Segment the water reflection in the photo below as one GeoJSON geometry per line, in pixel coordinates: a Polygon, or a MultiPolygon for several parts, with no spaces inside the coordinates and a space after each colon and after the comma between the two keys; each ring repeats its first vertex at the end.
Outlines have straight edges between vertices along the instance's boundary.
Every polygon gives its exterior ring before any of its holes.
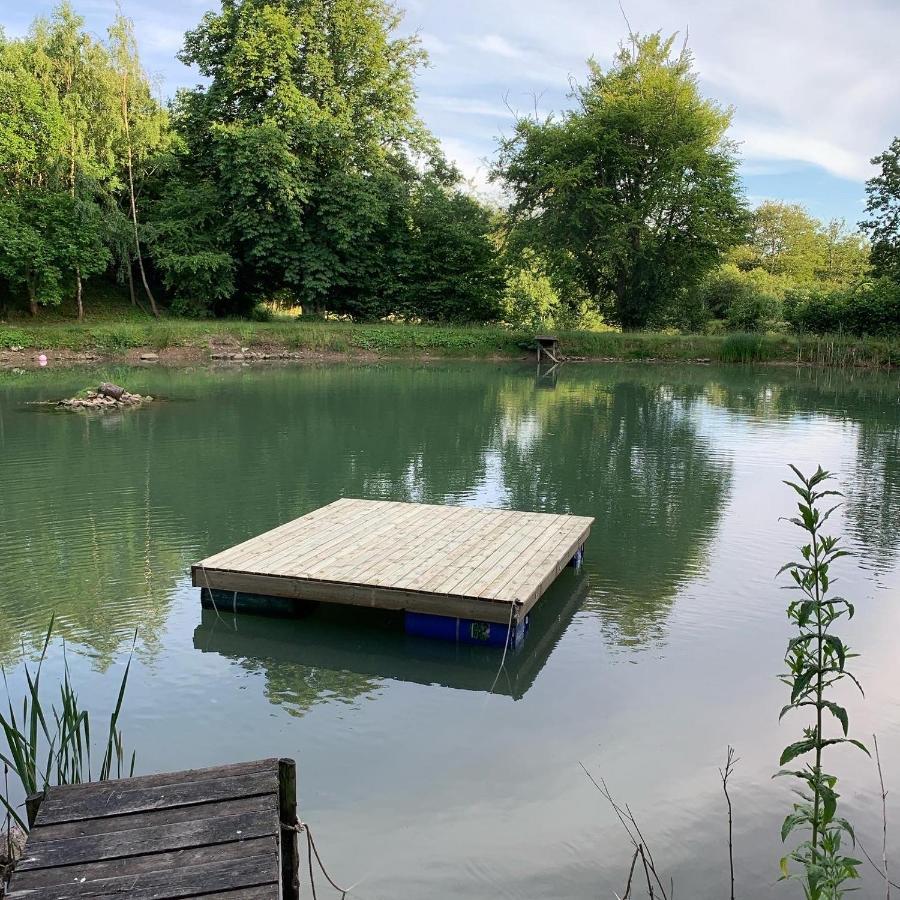
{"type": "Polygon", "coordinates": [[[519,427],[509,427],[502,451],[507,500],[515,508],[591,514],[596,517],[587,549],[595,574],[588,606],[602,612],[607,632],[615,643],[640,644],[658,638],[669,608],[680,586],[701,571],[728,492],[731,461],[716,454],[710,441],[697,433],[697,408],[702,402],[702,386],[631,377],[621,368],[600,379],[574,368],[552,396],[539,395],[534,401],[539,439],[522,440],[519,427]]]}
{"type": "Polygon", "coordinates": [[[446,364],[175,371],[45,372],[14,378],[0,372],[0,661],[16,658],[20,641],[36,646],[54,610],[64,637],[87,646],[101,669],[124,647],[135,625],[141,630],[141,653],[156,654],[171,606],[191,562],[342,496],[479,504],[592,515],[597,518],[588,551],[586,606],[601,613],[608,641],[634,647],[663,639],[672,604],[683,586],[703,573],[730,494],[733,450],[724,451],[722,438],[747,430],[740,452],[757,453],[754,434],[777,434],[782,422],[815,415],[849,429],[854,439],[845,478],[848,526],[874,568],[890,568],[900,547],[900,410],[896,379],[793,371],[623,365],[561,367],[550,391],[528,366],[446,364]],[[24,402],[61,396],[109,375],[168,401],[115,419],[38,411],[24,402]]]}
{"type": "Polygon", "coordinates": [[[497,693],[520,701],[531,687],[581,604],[587,590],[587,576],[566,568],[531,614],[530,630],[522,646],[507,654],[502,670],[497,649],[412,637],[403,632],[402,619],[384,611],[321,605],[312,614],[296,620],[285,620],[204,610],[193,637],[194,649],[232,659],[247,671],[264,673],[266,698],[295,716],[302,716],[317,703],[337,701],[352,703],[374,697],[385,680],[437,685],[468,691],[497,693]]]}
{"type": "MultiPolygon", "coordinates": [[[[900,758],[900,708],[896,690],[900,531],[898,378],[835,373],[634,365],[564,365],[552,390],[537,386],[531,365],[392,365],[102,374],[168,401],[110,423],[87,417],[34,412],[23,401],[68,395],[100,375],[44,372],[14,380],[0,375],[0,661],[16,657],[18,643],[39,641],[53,610],[70,645],[69,661],[85,707],[106,711],[115,695],[116,674],[99,672],[139,625],[142,641],[128,688],[124,728],[144,773],[278,754],[299,757],[304,810],[335,870],[371,898],[512,896],[572,900],[620,891],[629,856],[617,822],[592,791],[578,763],[584,761],[634,807],[683,897],[723,894],[723,805],[716,769],[728,742],[743,759],[736,785],[741,896],[771,896],[781,847],[777,828],[791,799],[772,772],[793,728],[776,724],[785,689],[776,681],[787,637],[782,602],[770,575],[793,550],[796,535],[775,523],[791,498],[781,482],[786,460],[821,461],[840,472],[847,499],[843,522],[860,557],[841,561],[845,592],[859,602],[851,636],[867,695],[851,713],[858,735],[878,731],[884,759],[900,758]],[[499,660],[496,652],[406,639],[383,620],[274,622],[203,615],[186,575],[190,563],[343,495],[579,512],[597,517],[580,582],[569,569],[535,610],[532,631],[488,697],[499,660]]],[[[854,757],[844,766],[847,807],[867,846],[880,840],[870,764],[854,757]]],[[[21,667],[9,670],[14,695],[22,695],[21,667]]]]}

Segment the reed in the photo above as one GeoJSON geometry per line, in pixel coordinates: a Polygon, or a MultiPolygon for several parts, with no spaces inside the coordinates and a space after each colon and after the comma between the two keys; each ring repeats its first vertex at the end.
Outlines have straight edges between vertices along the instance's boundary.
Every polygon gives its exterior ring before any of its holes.
{"type": "MultiPolygon", "coordinates": [[[[51,618],[34,673],[22,655],[26,686],[19,713],[12,699],[5,670],[2,675],[7,694],[7,711],[0,713],[0,725],[6,744],[6,753],[0,753],[0,759],[18,779],[26,798],[41,792],[53,784],[72,784],[95,780],[92,764],[91,721],[89,711],[82,708],[72,681],[63,643],[63,675],[59,690],[59,705],[51,703],[49,710],[41,694],[42,669],[51,641],[55,620],[51,618]]],[[[128,759],[119,722],[137,635],[136,631],[105,736],[105,744],[96,780],[129,777],[134,772],[135,752],[128,759]]],[[[30,813],[23,817],[12,803],[8,789],[0,797],[0,803],[21,828],[27,831],[32,823],[30,813]]]]}

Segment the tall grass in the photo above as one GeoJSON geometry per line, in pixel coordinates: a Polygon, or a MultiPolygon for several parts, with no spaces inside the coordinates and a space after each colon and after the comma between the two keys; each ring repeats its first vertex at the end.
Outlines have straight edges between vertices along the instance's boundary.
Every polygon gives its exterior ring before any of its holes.
{"type": "MultiPolygon", "coordinates": [[[[73,685],[63,644],[63,678],[59,688],[59,707],[51,703],[49,711],[41,694],[41,674],[55,624],[51,617],[34,674],[22,656],[27,688],[18,715],[11,696],[5,670],[2,675],[7,694],[7,713],[0,712],[0,724],[6,743],[6,753],[0,753],[0,759],[18,779],[26,798],[41,792],[53,784],[74,784],[95,780],[91,752],[91,726],[89,712],[81,707],[73,685]]],[[[125,777],[134,774],[135,752],[128,761],[122,733],[118,726],[137,635],[136,633],[119,688],[115,706],[110,716],[105,745],[96,780],[125,777]]],[[[26,831],[33,823],[22,818],[6,793],[0,796],[0,803],[21,828],[26,831]]]]}
{"type": "MultiPolygon", "coordinates": [[[[534,331],[491,325],[432,325],[382,322],[362,323],[304,320],[262,322],[238,320],[192,320],[167,317],[159,321],[108,318],[77,323],[67,321],[19,322],[0,326],[0,352],[21,348],[31,351],[93,351],[110,357],[139,349],[193,348],[202,351],[220,347],[299,351],[310,353],[375,354],[389,357],[420,356],[464,357],[521,357],[534,349],[534,331]]],[[[820,367],[892,367],[900,365],[900,338],[860,338],[848,335],[825,336],[753,333],[697,334],[581,330],[559,332],[562,353],[571,358],[635,360],[704,361],[747,363],[781,362],[820,367]]]]}

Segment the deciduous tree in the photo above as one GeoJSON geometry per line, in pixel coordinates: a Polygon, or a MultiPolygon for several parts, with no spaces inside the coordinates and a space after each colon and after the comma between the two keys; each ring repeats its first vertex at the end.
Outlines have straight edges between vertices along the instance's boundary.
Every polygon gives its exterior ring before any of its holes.
{"type": "Polygon", "coordinates": [[[732,113],[700,95],[689,50],[673,51],[674,37],[634,36],[622,47],[609,70],[590,60],[588,83],[573,90],[574,108],[559,119],[520,119],[511,138],[502,141],[494,175],[511,194],[512,237],[522,245],[537,248],[547,259],[560,285],[573,284],[594,300],[608,319],[630,329],[650,324],[674,297],[696,284],[717,262],[721,252],[742,238],[745,217],[737,179],[735,149],[725,136],[732,113]]]}
{"type": "Polygon", "coordinates": [[[900,136],[897,136],[884,152],[873,159],[872,163],[880,167],[880,172],[866,182],[866,218],[859,226],[868,233],[872,243],[871,256],[873,266],[877,274],[888,276],[900,283],[900,136]]]}

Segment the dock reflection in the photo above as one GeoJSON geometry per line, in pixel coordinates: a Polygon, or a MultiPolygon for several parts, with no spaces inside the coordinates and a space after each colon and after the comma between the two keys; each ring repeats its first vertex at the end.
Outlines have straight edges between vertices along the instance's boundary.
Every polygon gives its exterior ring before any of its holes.
{"type": "Polygon", "coordinates": [[[467,645],[406,635],[402,628],[402,618],[383,611],[322,604],[305,618],[285,620],[205,610],[192,638],[196,650],[217,654],[251,671],[264,673],[269,700],[300,716],[316,704],[334,699],[350,702],[376,691],[386,679],[479,692],[493,691],[519,701],[530,689],[586,596],[588,579],[585,573],[566,569],[532,611],[528,635],[520,648],[507,654],[504,670],[498,675],[501,653],[497,648],[467,645]]]}

